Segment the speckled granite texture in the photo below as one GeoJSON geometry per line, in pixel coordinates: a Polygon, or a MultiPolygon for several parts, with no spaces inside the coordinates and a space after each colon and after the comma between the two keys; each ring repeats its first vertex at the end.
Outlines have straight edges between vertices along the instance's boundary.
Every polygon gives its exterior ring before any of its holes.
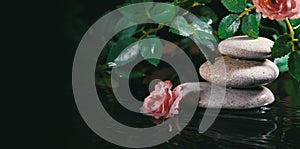
{"type": "Polygon", "coordinates": [[[274,42],[266,38],[262,37],[255,39],[245,36],[236,36],[224,40],[220,42],[218,48],[220,53],[234,58],[247,59],[264,59],[270,57],[271,53],[271,46],[272,48],[274,42]]]}
{"type": "Polygon", "coordinates": [[[225,94],[224,101],[221,103],[220,102],[221,99],[214,98],[220,96],[217,94],[223,95],[222,92],[222,88],[216,88],[215,92],[211,93],[211,88],[210,83],[206,82],[201,82],[201,84],[207,83],[206,88],[203,88],[200,92],[199,108],[200,107],[208,107],[208,101],[213,101],[210,103],[214,103],[210,106],[210,108],[214,108],[220,106],[216,104],[218,104],[222,104],[222,108],[231,109],[247,109],[259,107],[266,105],[267,105],[273,102],[275,98],[271,91],[268,88],[264,87],[260,87],[249,89],[232,89],[226,88],[226,92],[225,94]]]}
{"type": "Polygon", "coordinates": [[[208,81],[208,87],[201,91],[199,106],[202,107],[219,108],[222,104],[222,108],[231,109],[246,109],[258,107],[270,104],[274,101],[274,96],[268,88],[261,86],[272,82],[278,77],[279,71],[276,65],[266,58],[270,57],[271,53],[271,48],[274,42],[264,37],[260,37],[256,39],[250,38],[246,36],[236,36],[224,40],[218,45],[218,49],[223,56],[216,58],[214,63],[206,62],[200,66],[199,71],[202,78],[208,81]],[[212,83],[218,88],[211,93],[211,83],[212,83]],[[210,107],[208,101],[212,101],[210,107]],[[222,87],[220,86],[226,86],[227,88],[222,87]],[[224,97],[224,102],[221,101],[224,97]]]}
{"type": "Polygon", "coordinates": [[[277,78],[279,74],[279,70],[275,64],[269,60],[259,60],[261,61],[246,60],[234,59],[227,56],[216,58],[215,62],[212,66],[210,62],[206,62],[200,66],[200,74],[206,81],[211,82],[214,80],[216,84],[223,85],[226,83],[226,86],[236,88],[248,88],[255,87],[268,84],[277,78]],[[226,74],[220,74],[223,72],[221,68],[224,59],[226,70],[226,74]],[[211,71],[215,72],[212,75],[211,71]]]}

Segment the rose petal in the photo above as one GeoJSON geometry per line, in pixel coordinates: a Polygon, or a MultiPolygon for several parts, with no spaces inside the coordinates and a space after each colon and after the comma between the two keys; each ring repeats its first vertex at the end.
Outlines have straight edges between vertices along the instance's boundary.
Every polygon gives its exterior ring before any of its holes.
{"type": "Polygon", "coordinates": [[[271,0],[252,0],[254,5],[256,6],[256,10],[257,12],[261,12],[263,17],[265,18],[267,17],[272,20],[274,19],[278,21],[284,20],[286,18],[295,19],[300,17],[300,1],[298,0],[276,0],[276,3],[272,3],[271,0]]]}
{"type": "Polygon", "coordinates": [[[145,98],[143,105],[141,108],[141,112],[147,115],[152,116],[157,119],[162,118],[167,118],[169,114],[169,110],[174,101],[172,95],[173,97],[171,89],[172,87],[172,83],[168,80],[163,82],[162,81],[157,83],[155,86],[155,90],[151,92],[149,96],[145,98]]]}
{"type": "Polygon", "coordinates": [[[171,117],[175,115],[176,114],[178,114],[179,103],[181,100],[183,96],[182,89],[182,87],[181,86],[177,86],[173,91],[173,93],[172,91],[174,101],[169,111],[169,113],[168,117],[171,117]]]}

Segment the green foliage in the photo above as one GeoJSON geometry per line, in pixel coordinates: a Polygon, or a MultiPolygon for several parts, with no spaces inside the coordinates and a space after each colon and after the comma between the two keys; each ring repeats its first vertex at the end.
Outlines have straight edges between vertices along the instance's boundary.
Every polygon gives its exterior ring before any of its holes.
{"type": "Polygon", "coordinates": [[[136,41],[137,41],[137,39],[132,37],[130,37],[125,39],[119,40],[118,39],[117,43],[115,43],[109,51],[107,58],[107,62],[111,62],[115,60],[122,51],[122,50],[126,48],[131,44],[136,41]]]}
{"type": "Polygon", "coordinates": [[[215,51],[217,48],[217,43],[218,43],[216,39],[213,35],[206,32],[200,30],[196,30],[195,34],[192,37],[192,38],[196,44],[200,49],[199,49],[205,57],[205,58],[211,62],[214,62],[214,58],[213,55],[215,55],[215,51]]]}
{"type": "Polygon", "coordinates": [[[242,31],[244,34],[249,36],[250,37],[254,38],[258,38],[259,26],[258,18],[254,15],[252,14],[248,14],[250,15],[245,16],[242,21],[242,31]]]}
{"type": "Polygon", "coordinates": [[[200,50],[205,57],[211,62],[214,62],[214,59],[210,56],[214,55],[214,51],[217,49],[217,45],[218,41],[217,40],[213,34],[213,28],[207,23],[203,21],[199,20],[196,20],[192,22],[192,26],[194,30],[194,33],[192,37],[191,37],[200,49],[200,50]]]}
{"type": "Polygon", "coordinates": [[[280,72],[285,72],[289,70],[288,67],[288,61],[290,52],[289,54],[288,52],[288,54],[284,56],[279,58],[275,58],[274,61],[274,62],[277,66],[280,72]]]}
{"type": "Polygon", "coordinates": [[[216,13],[215,14],[214,10],[209,7],[205,6],[198,6],[200,7],[196,7],[193,12],[199,16],[203,18],[204,17],[211,20],[213,22],[211,23],[216,23],[218,19],[218,17],[216,13]]]}
{"type": "Polygon", "coordinates": [[[245,9],[247,5],[246,4],[246,0],[221,0],[222,4],[230,11],[235,13],[239,13],[243,11],[245,10],[243,9],[245,9]]]}
{"type": "Polygon", "coordinates": [[[162,55],[163,46],[160,40],[157,36],[152,36],[148,39],[150,40],[144,40],[140,41],[139,46],[139,47],[141,54],[147,61],[155,66],[159,65],[160,59],[162,55]]]}
{"type": "Polygon", "coordinates": [[[230,37],[234,35],[234,34],[238,29],[240,24],[240,20],[238,15],[236,14],[230,14],[228,15],[222,19],[220,23],[218,28],[219,36],[222,39],[230,37]]]}
{"type": "Polygon", "coordinates": [[[121,66],[126,64],[132,61],[136,58],[139,53],[139,44],[136,43],[132,45],[122,51],[114,61],[115,65],[117,66],[121,66]]]}
{"type": "Polygon", "coordinates": [[[300,18],[296,19],[290,20],[290,22],[292,26],[296,26],[300,24],[300,18]]]}
{"type": "Polygon", "coordinates": [[[196,20],[191,23],[193,24],[191,24],[194,30],[204,32],[209,34],[206,35],[211,36],[213,35],[213,28],[206,22],[200,20],[196,20]]]}
{"type": "Polygon", "coordinates": [[[119,9],[121,14],[128,19],[134,22],[136,22],[136,18],[137,19],[140,21],[145,21],[149,19],[147,14],[149,11],[153,6],[148,4],[143,4],[145,5],[139,5],[139,8],[133,9],[128,9],[128,7],[124,7],[120,9],[119,9]]]}
{"type": "Polygon", "coordinates": [[[185,18],[182,16],[177,16],[173,21],[171,24],[170,29],[169,31],[175,34],[180,35],[186,37],[191,36],[189,35],[193,34],[193,30],[187,22],[185,18]]]}
{"type": "MultiPolygon", "coordinates": [[[[290,21],[291,25],[294,27],[299,26],[300,24],[300,18],[297,19],[291,20],[290,21]]],[[[298,27],[298,28],[294,30],[295,36],[295,38],[298,38],[299,40],[299,38],[300,32],[300,27],[298,27]]],[[[298,43],[300,46],[299,41],[298,39],[298,43]]]]}
{"type": "Polygon", "coordinates": [[[279,26],[280,26],[282,31],[285,33],[287,33],[287,29],[288,31],[287,26],[285,22],[286,21],[278,21],[279,26]]]}
{"type": "Polygon", "coordinates": [[[195,0],[199,3],[203,3],[204,4],[212,2],[212,0],[195,0]]]}
{"type": "MultiPolygon", "coordinates": [[[[261,24],[261,13],[256,13],[253,8],[250,0],[224,0],[218,1],[219,5],[224,5],[228,12],[223,13],[225,9],[221,11],[217,10],[215,6],[208,4],[213,0],[175,0],[173,4],[191,11],[195,16],[184,17],[187,15],[180,13],[177,14],[178,10],[169,3],[162,5],[143,5],[139,8],[129,10],[125,8],[120,9],[120,13],[124,18],[120,19],[116,24],[115,31],[126,26],[127,28],[119,32],[109,43],[104,50],[106,59],[102,57],[102,61],[110,66],[118,67],[115,72],[120,76],[133,78],[146,76],[140,72],[127,72],[121,69],[124,68],[139,56],[145,59],[154,66],[158,66],[163,53],[164,48],[157,35],[158,34],[165,37],[166,30],[160,30],[167,27],[161,24],[159,26],[151,24],[132,25],[137,19],[140,21],[152,20],[157,23],[161,23],[170,25],[169,32],[181,36],[181,38],[175,37],[175,42],[179,43],[184,43],[183,48],[191,54],[198,54],[212,62],[215,61],[208,56],[215,54],[214,53],[217,48],[218,39],[225,39],[235,35],[244,34],[253,38],[258,38],[259,34],[259,30],[263,30],[262,36],[272,37],[276,39],[272,48],[272,52],[271,56],[281,72],[289,71],[295,79],[299,80],[299,55],[300,27],[294,30],[299,46],[295,45],[295,52],[291,52],[292,43],[292,39],[290,35],[280,35],[283,33],[289,33],[289,29],[284,21],[279,21],[277,24],[267,19],[263,19],[261,24]],[[200,50],[200,54],[192,48],[195,43],[200,50]],[[187,39],[191,42],[180,42],[187,39]],[[251,7],[251,9],[244,9],[247,7],[251,7]],[[220,16],[225,16],[221,20],[220,16]]],[[[294,28],[300,24],[300,19],[289,20],[291,24],[294,28]]],[[[153,0],[127,0],[127,3],[131,3],[144,2],[153,0]]],[[[102,80],[101,84],[108,83],[102,80]]],[[[113,23],[108,22],[108,25],[113,23]]]]}
{"type": "Polygon", "coordinates": [[[300,48],[300,36],[298,34],[298,45],[300,48]]]}
{"type": "Polygon", "coordinates": [[[262,17],[261,13],[255,13],[256,21],[257,19],[258,26],[258,28],[261,22],[261,15],[262,17]]]}
{"type": "Polygon", "coordinates": [[[276,58],[284,56],[290,52],[291,50],[292,43],[291,41],[292,39],[290,35],[281,35],[283,36],[279,36],[279,37],[275,42],[271,50],[272,50],[272,52],[271,56],[274,58],[276,58]]]}
{"type": "MultiPolygon", "coordinates": [[[[118,34],[117,36],[119,40],[120,40],[130,37],[135,34],[137,29],[137,25],[134,25],[124,30],[119,33],[118,34]]],[[[115,27],[115,31],[117,31],[117,29],[119,29],[125,26],[126,26],[130,25],[130,21],[126,18],[121,18],[123,19],[120,19],[117,23],[115,27]]]]}
{"type": "Polygon", "coordinates": [[[125,65],[133,61],[138,55],[140,53],[147,61],[155,66],[156,66],[159,64],[162,54],[163,46],[157,36],[151,36],[146,40],[142,40],[138,42],[132,44],[126,48],[115,58],[113,62],[109,63],[110,67],[111,66],[117,67],[125,65]]]}
{"type": "Polygon", "coordinates": [[[177,10],[176,11],[176,7],[172,6],[171,4],[169,5],[165,4],[167,5],[156,5],[152,10],[151,8],[150,13],[151,19],[155,21],[156,22],[163,23],[167,23],[171,22],[176,14],[177,10]]]}
{"type": "Polygon", "coordinates": [[[288,63],[289,71],[292,77],[297,80],[300,81],[300,52],[298,49],[297,51],[293,51],[290,55],[288,61],[288,63]]]}

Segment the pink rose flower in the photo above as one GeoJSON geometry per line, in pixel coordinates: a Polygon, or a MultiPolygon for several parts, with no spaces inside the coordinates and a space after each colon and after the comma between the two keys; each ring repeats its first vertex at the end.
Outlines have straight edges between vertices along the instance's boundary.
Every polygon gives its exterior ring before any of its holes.
{"type": "Polygon", "coordinates": [[[274,19],[278,21],[284,20],[286,18],[295,19],[300,17],[300,1],[298,0],[252,0],[254,5],[256,6],[256,10],[257,12],[261,12],[264,18],[268,17],[268,18],[272,20],[274,19]]]}
{"type": "Polygon", "coordinates": [[[143,105],[141,108],[141,112],[147,115],[152,116],[156,119],[163,118],[168,118],[174,116],[174,114],[178,114],[179,103],[183,96],[181,91],[181,87],[179,86],[178,86],[172,91],[171,92],[172,84],[168,79],[167,81],[161,82],[163,81],[159,82],[155,85],[155,90],[151,92],[149,96],[145,98],[143,105]]]}

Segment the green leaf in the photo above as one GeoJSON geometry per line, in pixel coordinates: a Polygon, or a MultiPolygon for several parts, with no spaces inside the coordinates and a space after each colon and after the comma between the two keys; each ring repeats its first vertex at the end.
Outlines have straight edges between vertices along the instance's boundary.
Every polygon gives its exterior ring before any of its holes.
{"type": "Polygon", "coordinates": [[[153,0],[125,0],[125,2],[131,4],[145,2],[153,2],[153,0]]]}
{"type": "Polygon", "coordinates": [[[239,13],[243,12],[247,5],[246,4],[246,0],[221,0],[222,4],[230,11],[235,13],[239,13]]]}
{"type": "Polygon", "coordinates": [[[300,36],[298,36],[298,45],[300,48],[300,36]]]}
{"type": "Polygon", "coordinates": [[[285,33],[287,33],[287,26],[285,22],[286,21],[278,21],[279,26],[280,26],[282,31],[285,33]]]}
{"type": "Polygon", "coordinates": [[[107,62],[111,62],[114,61],[123,50],[124,49],[128,46],[136,41],[137,41],[137,39],[132,37],[131,37],[124,39],[120,40],[116,41],[118,42],[112,46],[108,53],[107,60],[107,62]]]}
{"type": "Polygon", "coordinates": [[[290,20],[291,25],[294,27],[300,24],[300,18],[296,19],[290,20]]]}
{"type": "Polygon", "coordinates": [[[151,19],[158,23],[170,23],[173,19],[175,16],[177,12],[177,7],[172,6],[174,5],[168,4],[158,4],[160,5],[156,5],[151,11],[150,9],[150,13],[151,19]]]}
{"type": "Polygon", "coordinates": [[[213,34],[213,28],[207,23],[198,19],[194,21],[193,20],[192,24],[191,24],[194,29],[194,30],[198,31],[196,30],[200,31],[205,32],[211,35],[213,34]]]}
{"type": "Polygon", "coordinates": [[[281,35],[283,36],[279,36],[279,37],[275,42],[271,50],[272,50],[271,57],[276,58],[284,56],[290,52],[291,51],[292,43],[291,41],[292,39],[290,35],[281,35]]]}
{"type": "Polygon", "coordinates": [[[186,19],[182,16],[177,16],[173,21],[171,24],[170,29],[169,31],[175,34],[180,35],[186,37],[191,36],[189,35],[193,34],[193,30],[189,24],[187,23],[186,19]]]}
{"type": "MultiPolygon", "coordinates": [[[[291,25],[294,27],[298,26],[299,24],[300,26],[300,18],[292,20],[290,20],[291,25]]],[[[298,38],[299,38],[300,32],[300,27],[298,27],[298,28],[294,30],[294,34],[295,36],[293,37],[298,38]]]]}
{"type": "Polygon", "coordinates": [[[215,37],[211,34],[201,31],[197,30],[195,34],[191,37],[195,43],[199,48],[199,49],[205,57],[207,59],[211,62],[214,62],[215,57],[219,56],[216,53],[218,43],[215,37]]]}
{"type": "Polygon", "coordinates": [[[242,25],[242,31],[244,34],[249,36],[250,37],[254,38],[258,38],[259,28],[258,24],[259,24],[256,16],[252,14],[250,14],[248,15],[244,17],[243,16],[242,25]]]}
{"type": "Polygon", "coordinates": [[[154,5],[149,5],[149,3],[145,4],[136,4],[136,8],[135,9],[131,9],[131,8],[124,6],[126,7],[122,7],[118,9],[122,15],[133,22],[142,22],[148,20],[147,12],[149,12],[149,11],[153,6],[154,5]]]}
{"type": "Polygon", "coordinates": [[[210,25],[211,24],[213,23],[212,19],[205,17],[202,16],[198,17],[198,19],[204,22],[205,22],[210,25]]]}
{"type": "Polygon", "coordinates": [[[272,36],[275,41],[279,38],[279,35],[275,34],[272,35],[272,36]]]}
{"type": "Polygon", "coordinates": [[[290,55],[289,60],[288,58],[288,63],[289,71],[292,77],[297,80],[300,81],[300,51],[296,50],[298,51],[293,51],[290,55]]]}
{"type": "Polygon", "coordinates": [[[299,98],[300,94],[300,82],[296,81],[292,78],[288,78],[284,80],[286,81],[285,82],[284,85],[285,83],[284,89],[287,94],[291,97],[289,104],[291,106],[298,107],[300,106],[300,102],[299,98]]]}
{"type": "Polygon", "coordinates": [[[122,51],[114,61],[115,65],[117,66],[121,66],[127,64],[132,61],[136,58],[139,52],[139,45],[137,43],[133,43],[135,44],[131,45],[122,51]]]}
{"type": "Polygon", "coordinates": [[[261,20],[261,15],[262,17],[261,13],[256,13],[255,16],[259,27],[261,20]]]}
{"type": "Polygon", "coordinates": [[[274,62],[277,66],[280,72],[285,72],[289,70],[288,68],[288,64],[289,54],[286,55],[280,58],[276,58],[275,57],[274,62]]]}
{"type": "Polygon", "coordinates": [[[163,47],[163,46],[159,38],[155,36],[152,36],[148,38],[139,42],[139,47],[141,55],[150,63],[154,65],[154,66],[158,66],[159,63],[162,55],[163,47]]]}
{"type": "MultiPolygon", "coordinates": [[[[118,39],[121,40],[125,38],[131,37],[131,36],[135,34],[137,29],[137,25],[134,25],[125,29],[119,33],[117,35],[118,39]]],[[[130,26],[128,25],[133,24],[126,18],[124,17],[118,21],[115,28],[115,32],[119,30],[119,29],[124,27],[125,26],[130,26]]]]}
{"type": "Polygon", "coordinates": [[[221,20],[221,21],[218,28],[219,36],[222,39],[230,37],[234,35],[234,34],[238,29],[240,24],[240,20],[237,14],[230,14],[226,16],[221,20]]]}
{"type": "Polygon", "coordinates": [[[205,17],[211,19],[211,20],[213,23],[217,22],[218,18],[217,14],[214,12],[214,10],[209,7],[205,6],[198,6],[200,7],[196,7],[193,11],[193,13],[194,13],[202,17],[205,17]]]}
{"type": "Polygon", "coordinates": [[[212,2],[212,0],[195,0],[199,3],[204,3],[204,4],[212,2]]]}

